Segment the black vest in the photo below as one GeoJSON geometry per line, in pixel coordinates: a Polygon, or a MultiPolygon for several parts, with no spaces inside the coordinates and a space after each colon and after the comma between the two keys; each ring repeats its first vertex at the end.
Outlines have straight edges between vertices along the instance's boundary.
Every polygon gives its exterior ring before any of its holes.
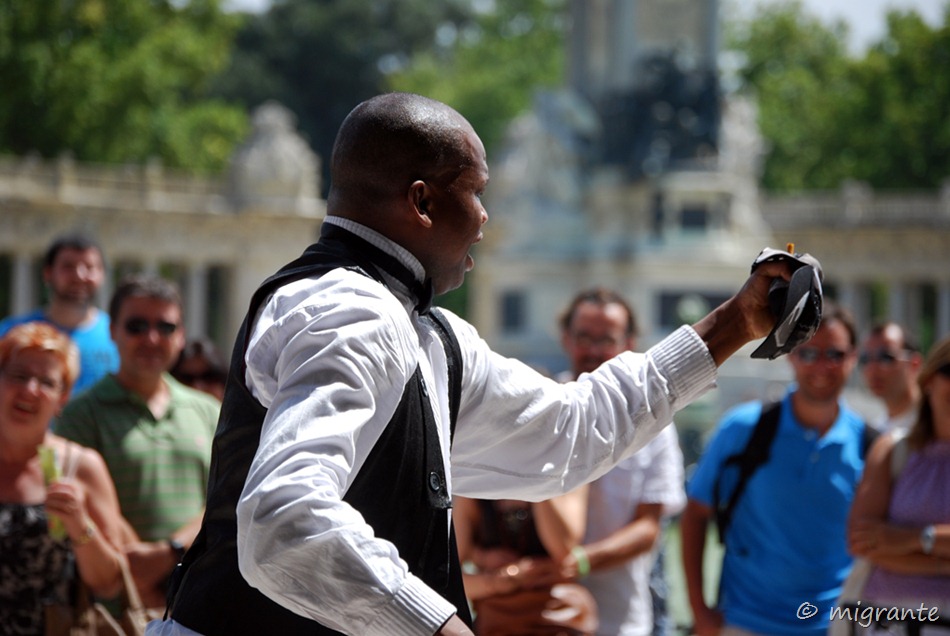
{"type": "MultiPolygon", "coordinates": [[[[263,283],[254,295],[234,347],[226,390],[213,444],[206,510],[199,534],[176,571],[169,592],[170,616],[181,624],[207,636],[279,634],[335,634],[339,633],[287,610],[248,585],[239,572],[236,545],[236,505],[255,455],[266,410],[250,393],[245,385],[244,355],[250,335],[248,325],[269,293],[290,282],[344,266],[386,284],[379,270],[411,282],[411,274],[392,257],[345,230],[325,223],[318,243],[310,246],[303,255],[263,283]]],[[[390,422],[342,499],[360,512],[377,536],[393,543],[413,573],[455,606],[461,618],[471,625],[454,538],[449,528],[448,513],[450,506],[437,428],[418,366],[390,422]]],[[[460,392],[461,359],[456,338],[442,315],[436,310],[424,315],[444,343],[449,364],[451,423],[454,430],[460,392]]]]}

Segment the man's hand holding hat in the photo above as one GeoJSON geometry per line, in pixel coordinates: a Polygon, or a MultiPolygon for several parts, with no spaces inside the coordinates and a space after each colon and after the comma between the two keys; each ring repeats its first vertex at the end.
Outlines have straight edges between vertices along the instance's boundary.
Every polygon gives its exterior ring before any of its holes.
{"type": "Polygon", "coordinates": [[[754,358],[774,359],[789,352],[812,337],[820,324],[822,307],[822,271],[819,261],[810,255],[793,252],[794,246],[790,244],[785,251],[767,248],[762,251],[752,264],[752,272],[766,262],[786,262],[792,271],[790,280],[777,279],[770,285],[768,298],[770,310],[775,319],[775,325],[760,346],[750,355],[754,358]]]}
{"type": "Polygon", "coordinates": [[[765,248],[753,262],[750,276],[738,293],[692,326],[707,345],[715,362],[718,366],[747,343],[765,337],[766,339],[752,356],[773,359],[790,351],[813,335],[820,321],[821,307],[821,267],[817,260],[806,254],[795,254],[791,245],[785,251],[765,248]],[[799,303],[804,296],[805,304],[799,303]]]}

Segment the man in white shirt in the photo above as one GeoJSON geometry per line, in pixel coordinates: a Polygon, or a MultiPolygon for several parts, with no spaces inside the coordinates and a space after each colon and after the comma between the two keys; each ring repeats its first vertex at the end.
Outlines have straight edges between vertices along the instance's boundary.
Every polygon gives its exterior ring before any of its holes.
{"type": "MultiPolygon", "coordinates": [[[[669,425],[643,448],[591,484],[588,490],[586,531],[580,553],[586,575],[580,579],[597,601],[599,621],[598,634],[613,636],[644,636],[663,631],[668,617],[665,606],[666,583],[662,560],[658,558],[664,521],[681,510],[685,504],[683,457],[675,428],[669,425]]],[[[561,343],[570,363],[570,379],[595,371],[600,365],[622,352],[635,350],[637,341],[636,317],[628,303],[616,292],[601,288],[581,291],[571,302],[561,319],[561,343]]]]}
{"type": "Polygon", "coordinates": [[[869,390],[884,403],[886,413],[882,421],[874,423],[881,432],[897,431],[907,431],[916,418],[921,395],[917,380],[922,358],[918,348],[904,328],[896,322],[889,321],[874,325],[862,344],[859,359],[862,373],[869,390]]]}
{"type": "Polygon", "coordinates": [[[485,149],[469,123],[449,106],[420,96],[393,92],[359,104],[341,125],[331,160],[331,186],[321,240],[258,290],[238,340],[215,440],[205,522],[181,568],[167,621],[151,623],[148,634],[339,633],[388,636],[395,634],[471,634],[448,512],[450,497],[547,499],[599,476],[653,439],[681,408],[714,386],[717,366],[746,343],[767,335],[775,322],[768,308],[767,290],[774,278],[791,278],[786,262],[769,262],[757,267],[738,294],[691,327],[684,326],[643,354],[625,351],[576,383],[558,384],[524,365],[493,353],[471,325],[449,312],[444,313],[458,344],[458,354],[428,311],[430,297],[458,287],[474,264],[470,251],[488,218],[479,198],[489,182],[485,149]]]}

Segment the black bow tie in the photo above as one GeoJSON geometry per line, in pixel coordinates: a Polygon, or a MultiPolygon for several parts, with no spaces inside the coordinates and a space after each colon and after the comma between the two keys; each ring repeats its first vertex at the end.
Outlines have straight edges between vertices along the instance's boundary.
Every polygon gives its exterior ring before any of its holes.
{"type": "Polygon", "coordinates": [[[415,309],[419,314],[424,315],[430,311],[435,291],[430,277],[421,282],[414,275],[399,259],[362,238],[352,232],[331,223],[322,223],[320,242],[335,242],[347,249],[361,265],[369,264],[368,270],[374,268],[385,272],[405,285],[412,297],[416,302],[415,309]]]}

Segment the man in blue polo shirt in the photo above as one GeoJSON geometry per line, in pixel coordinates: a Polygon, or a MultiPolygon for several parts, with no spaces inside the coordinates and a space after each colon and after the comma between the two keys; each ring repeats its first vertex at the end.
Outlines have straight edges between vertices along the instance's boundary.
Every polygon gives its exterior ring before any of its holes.
{"type": "Polygon", "coordinates": [[[860,417],[843,403],[840,395],[856,363],[856,332],[849,313],[827,302],[821,325],[814,337],[789,355],[796,381],[782,401],[778,424],[768,460],[753,473],[735,507],[725,537],[725,551],[717,603],[709,604],[703,594],[703,557],[708,523],[715,517],[715,489],[723,501],[736,484],[735,467],[722,468],[726,459],[744,450],[764,408],[758,401],[737,406],[724,416],[687,487],[688,503],[681,522],[683,561],[696,635],[825,634],[833,605],[852,564],[846,545],[846,525],[850,505],[863,469],[864,424],[860,417]]]}

